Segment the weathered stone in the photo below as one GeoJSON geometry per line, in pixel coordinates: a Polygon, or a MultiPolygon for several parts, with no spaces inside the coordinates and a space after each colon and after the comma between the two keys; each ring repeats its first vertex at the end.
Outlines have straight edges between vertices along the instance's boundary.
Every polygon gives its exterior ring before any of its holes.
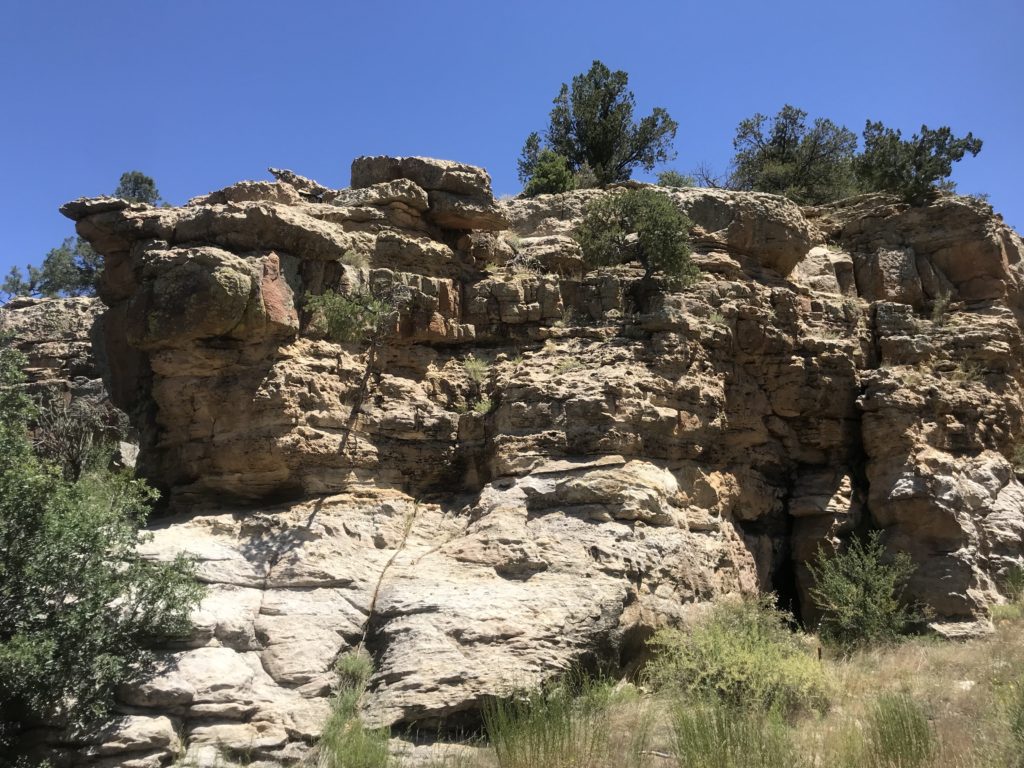
{"type": "MultiPolygon", "coordinates": [[[[731,592],[773,588],[795,596],[805,620],[814,621],[808,564],[867,526],[884,529],[888,548],[909,551],[918,566],[910,593],[933,607],[936,630],[949,635],[982,629],[1001,573],[1024,560],[1024,489],[1006,458],[1024,436],[1020,385],[1019,238],[976,206],[948,197],[916,210],[877,196],[806,210],[776,196],[716,190],[666,191],[694,222],[695,260],[706,274],[685,289],[645,279],[636,264],[586,272],[571,233],[588,202],[617,190],[590,190],[500,203],[518,238],[476,231],[493,202],[486,174],[469,166],[415,158],[364,158],[353,164],[353,189],[336,192],[285,179],[299,199],[269,183],[235,186],[181,209],[156,209],[107,199],[77,202],[66,209],[106,259],[104,326],[112,387],[132,410],[143,438],[139,466],[167,491],[170,507],[140,551],[159,561],[189,552],[209,589],[189,639],[162,654],[167,665],[151,680],[121,692],[132,712],[179,723],[186,760],[211,761],[215,742],[230,745],[228,760],[298,761],[329,715],[335,660],[362,643],[377,664],[363,705],[371,724],[475,724],[481,699],[591,660],[635,666],[651,631],[683,622],[693,606],[731,592]],[[327,290],[402,295],[402,307],[383,341],[374,347],[329,342],[302,310],[310,296],[327,290]]],[[[142,747],[124,760],[167,760],[163,748],[142,747]]],[[[47,375],[64,376],[63,351],[47,375]]]]}
{"type": "Polygon", "coordinates": [[[449,161],[418,157],[377,157],[358,157],[352,164],[352,188],[359,189],[403,179],[410,181],[427,192],[429,197],[429,217],[441,227],[458,230],[499,230],[507,228],[507,222],[492,197],[490,177],[483,169],[449,161]]]}

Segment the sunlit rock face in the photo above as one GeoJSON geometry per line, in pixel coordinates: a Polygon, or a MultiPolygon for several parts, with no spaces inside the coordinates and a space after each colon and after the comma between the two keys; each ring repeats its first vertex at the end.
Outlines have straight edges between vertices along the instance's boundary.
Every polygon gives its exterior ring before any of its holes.
{"type": "Polygon", "coordinates": [[[209,590],[188,643],[166,650],[166,671],[121,695],[124,714],[93,747],[67,753],[82,764],[157,765],[182,752],[202,765],[214,755],[289,762],[301,758],[326,719],[337,657],[361,644],[377,664],[363,712],[368,723],[433,727],[474,723],[482,698],[581,664],[635,665],[654,629],[680,622],[692,606],[731,592],[770,589],[812,622],[808,563],[859,530],[881,528],[890,550],[907,550],[919,565],[909,592],[933,608],[936,628],[951,634],[981,629],[1002,569],[1021,558],[1024,494],[1010,461],[1021,438],[1021,240],[983,205],[949,196],[917,209],[877,195],[805,210],[778,196],[700,189],[664,191],[690,217],[700,279],[684,289],[644,278],[638,265],[588,271],[572,234],[587,202],[615,188],[495,202],[486,171],[431,158],[357,158],[350,189],[334,190],[282,170],[273,182],[242,182],[171,209],[106,198],[74,201],[62,209],[105,259],[101,332],[109,391],[140,431],[140,469],[170,500],[144,549],[154,559],[190,552],[209,590]],[[333,343],[310,320],[306,299],[323,291],[396,293],[402,294],[401,312],[379,346],[333,343]]]}

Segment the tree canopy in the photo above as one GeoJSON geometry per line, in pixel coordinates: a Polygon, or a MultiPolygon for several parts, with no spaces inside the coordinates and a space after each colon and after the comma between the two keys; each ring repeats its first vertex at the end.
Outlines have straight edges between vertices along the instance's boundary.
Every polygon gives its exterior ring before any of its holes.
{"type": "Polygon", "coordinates": [[[534,176],[542,150],[546,149],[564,158],[568,168],[574,173],[590,171],[599,185],[628,180],[636,167],[652,170],[656,164],[674,159],[673,143],[678,125],[663,108],[655,107],[651,114],[638,120],[634,119],[635,97],[628,87],[628,74],[623,71],[613,71],[596,59],[588,71],[573,78],[571,85],[563,83],[553,103],[548,126],[542,135],[534,132],[527,138],[519,163],[520,179],[526,184],[534,176]]]}
{"type": "Polygon", "coordinates": [[[12,268],[0,286],[0,292],[10,296],[41,296],[46,297],[91,295],[94,291],[95,282],[102,269],[102,259],[88,243],[80,237],[64,239],[61,245],[48,252],[41,267],[27,265],[27,274],[23,274],[16,266],[12,268]]]}
{"type": "MultiPolygon", "coordinates": [[[[858,140],[853,132],[825,118],[818,118],[808,127],[806,111],[786,104],[772,119],[759,113],[739,123],[733,143],[736,152],[732,161],[732,172],[725,184],[729,188],[767,192],[784,195],[801,204],[818,204],[864,192],[888,192],[898,195],[911,204],[922,205],[937,191],[953,191],[955,186],[950,179],[952,164],[961,160],[966,154],[977,155],[983,143],[970,133],[962,137],[955,136],[947,125],[931,130],[925,125],[909,139],[903,139],[900,130],[886,127],[880,122],[867,121],[863,134],[863,151],[857,154],[858,140]]],[[[702,178],[710,180],[711,174],[701,173],[702,178]]]]}
{"type": "Polygon", "coordinates": [[[730,186],[739,189],[761,191],[784,195],[801,204],[817,204],[847,196],[856,192],[853,162],[857,146],[857,137],[853,132],[825,118],[816,118],[811,126],[806,124],[807,112],[790,105],[785,105],[772,119],[759,113],[739,123],[733,143],[735,151],[730,186]]]}
{"type": "Polygon", "coordinates": [[[857,160],[856,171],[864,186],[874,191],[885,191],[900,195],[911,204],[923,204],[937,190],[952,191],[956,187],[949,178],[952,172],[952,164],[963,159],[966,154],[977,155],[982,147],[982,141],[969,132],[965,137],[955,137],[948,125],[932,130],[925,125],[908,140],[903,139],[900,131],[869,120],[864,129],[864,150],[857,160]]]}
{"type": "Polygon", "coordinates": [[[132,170],[122,174],[117,187],[112,196],[135,202],[147,203],[151,205],[157,205],[161,200],[159,192],[156,187],[154,179],[137,170],[132,170]]]}
{"type": "Polygon", "coordinates": [[[129,476],[108,471],[103,460],[94,461],[76,478],[67,477],[60,467],[39,457],[33,450],[29,429],[37,410],[24,388],[24,356],[10,347],[0,347],[0,755],[12,746],[23,724],[41,721],[79,726],[108,711],[115,687],[144,672],[151,659],[144,646],[154,636],[179,635],[189,628],[189,613],[201,594],[190,563],[181,558],[168,564],[144,560],[135,549],[154,492],[129,476]]]}
{"type": "MultiPolygon", "coordinates": [[[[58,247],[50,250],[45,257],[41,266],[28,265],[24,273],[17,267],[12,267],[0,285],[0,294],[10,297],[19,296],[34,296],[49,297],[94,295],[96,282],[102,271],[102,257],[81,237],[68,237],[58,247]]],[[[126,200],[156,205],[162,202],[154,180],[140,171],[133,170],[122,173],[117,187],[112,194],[126,200]]]]}

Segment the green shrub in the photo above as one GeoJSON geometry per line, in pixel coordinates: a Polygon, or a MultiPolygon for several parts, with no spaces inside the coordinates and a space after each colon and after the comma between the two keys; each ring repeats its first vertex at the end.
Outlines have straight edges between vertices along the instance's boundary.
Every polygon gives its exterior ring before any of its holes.
{"type": "Polygon", "coordinates": [[[190,613],[203,592],[194,578],[192,563],[183,558],[164,564],[143,559],[136,550],[140,531],[156,493],[142,482],[106,470],[106,455],[96,452],[96,460],[81,468],[76,480],[66,479],[61,469],[34,454],[27,432],[36,410],[24,391],[24,357],[14,349],[0,348],[0,754],[6,741],[14,741],[23,723],[43,721],[81,726],[109,711],[115,688],[149,672],[154,657],[145,650],[154,637],[179,637],[191,628],[190,613]]]}
{"type": "Polygon", "coordinates": [[[532,166],[532,172],[523,190],[523,196],[532,197],[542,194],[555,194],[569,191],[576,188],[574,173],[568,166],[566,158],[558,153],[548,149],[544,149],[539,152],[532,166]]]}
{"type": "Polygon", "coordinates": [[[377,297],[367,292],[358,292],[350,294],[339,294],[327,289],[323,294],[311,296],[307,299],[306,306],[313,316],[313,323],[320,327],[329,339],[338,343],[363,342],[374,339],[384,331],[387,323],[393,320],[396,309],[395,305],[386,299],[377,297]]]}
{"type": "Polygon", "coordinates": [[[886,127],[880,122],[867,121],[863,134],[864,151],[856,160],[857,173],[866,189],[885,191],[899,195],[908,202],[915,205],[924,203],[938,190],[952,190],[955,186],[949,180],[954,162],[959,162],[966,154],[977,155],[982,147],[982,141],[969,133],[963,137],[956,137],[947,125],[934,130],[922,125],[920,134],[914,134],[910,140],[903,140],[900,132],[886,127]]]}
{"type": "Polygon", "coordinates": [[[696,277],[698,270],[690,260],[689,231],[691,224],[666,195],[651,188],[626,191],[596,199],[587,206],[583,220],[575,232],[575,237],[581,246],[586,263],[591,267],[617,264],[636,259],[645,267],[647,277],[657,270],[668,277],[688,281],[696,277]]]}
{"type": "Polygon", "coordinates": [[[820,665],[809,651],[801,637],[788,627],[788,615],[774,608],[772,595],[723,601],[713,606],[704,618],[688,629],[667,629],[657,632],[650,642],[655,654],[646,671],[649,682],[655,689],[668,690],[698,702],[721,703],[735,708],[762,711],[773,710],[788,716],[803,710],[827,710],[831,688],[820,665]]]}
{"type": "Polygon", "coordinates": [[[807,112],[786,104],[772,119],[760,113],[744,120],[738,125],[733,144],[736,151],[729,186],[739,189],[752,190],[784,195],[802,204],[818,204],[849,196],[857,191],[853,165],[857,142],[856,133],[825,118],[817,118],[810,127],[806,124],[807,112]]]}
{"type": "Polygon", "coordinates": [[[675,170],[666,170],[657,174],[657,182],[658,186],[673,188],[697,187],[697,180],[692,176],[683,174],[675,170]]]}
{"type": "Polygon", "coordinates": [[[845,550],[828,556],[819,548],[816,564],[809,565],[814,585],[810,591],[811,598],[822,613],[819,630],[822,641],[848,652],[856,648],[895,641],[923,616],[902,599],[904,588],[915,567],[907,553],[899,553],[887,562],[880,532],[872,531],[867,538],[854,537],[845,550]]]}
{"type": "Polygon", "coordinates": [[[576,175],[577,187],[603,185],[629,179],[633,169],[639,166],[649,171],[658,164],[672,159],[675,155],[672,145],[678,125],[664,109],[655,107],[651,114],[638,120],[634,119],[635,96],[627,88],[629,75],[623,71],[613,71],[596,59],[589,70],[574,77],[571,84],[563,83],[550,111],[548,128],[542,133],[532,132],[525,142],[518,165],[520,179],[525,182],[535,175],[536,166],[545,149],[564,158],[570,171],[576,175]]]}
{"type": "Polygon", "coordinates": [[[743,711],[718,703],[711,702],[694,706],[683,704],[677,706],[672,716],[673,744],[679,768],[793,768],[801,763],[787,728],[778,716],[757,712],[743,711]]]}

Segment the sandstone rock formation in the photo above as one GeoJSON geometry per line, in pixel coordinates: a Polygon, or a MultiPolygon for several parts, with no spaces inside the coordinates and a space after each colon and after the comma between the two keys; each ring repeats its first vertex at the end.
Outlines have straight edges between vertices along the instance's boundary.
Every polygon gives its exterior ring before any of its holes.
{"type": "Polygon", "coordinates": [[[586,272],[571,230],[597,189],[496,203],[482,169],[420,158],[360,158],[353,163],[352,189],[335,191],[281,170],[275,182],[243,182],[168,210],[107,198],[70,202],[63,210],[105,259],[103,335],[113,396],[133,417],[142,437],[140,467],[171,499],[145,550],[156,559],[191,552],[209,589],[188,645],[167,650],[165,673],[122,695],[124,718],[71,761],[140,766],[165,764],[179,751],[202,765],[224,758],[290,762],[303,754],[326,718],[337,655],[364,643],[377,663],[363,713],[368,722],[430,729],[473,722],[480,699],[581,664],[631,665],[656,627],[678,622],[694,604],[734,590],[775,589],[810,621],[807,562],[857,529],[881,527],[890,548],[908,550],[919,564],[911,593],[932,606],[939,632],[979,631],[1006,566],[1023,558],[1024,493],[1010,460],[1022,436],[1021,240],[983,206],[952,196],[920,209],[875,196],[807,210],[776,196],[711,190],[666,191],[691,218],[702,279],[681,291],[644,283],[638,266],[586,272]],[[325,289],[387,291],[398,284],[408,297],[392,337],[371,357],[362,346],[333,344],[312,324],[304,302],[325,289]]]}

